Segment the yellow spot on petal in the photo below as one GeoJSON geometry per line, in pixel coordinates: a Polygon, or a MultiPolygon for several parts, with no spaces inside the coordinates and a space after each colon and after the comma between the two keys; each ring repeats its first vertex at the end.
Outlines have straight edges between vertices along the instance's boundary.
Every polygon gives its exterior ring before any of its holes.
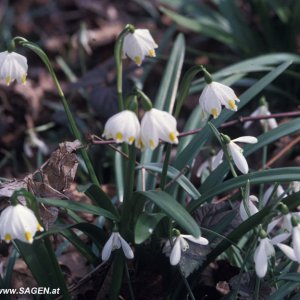
{"type": "Polygon", "coordinates": [[[150,50],[149,51],[149,56],[151,57],[155,57],[156,53],[155,55],[155,51],[156,50],[152,49],[150,50]]]}
{"type": "Polygon", "coordinates": [[[10,234],[6,233],[8,234],[5,234],[4,241],[5,239],[5,242],[9,243],[12,239],[10,234]]]}
{"type": "Polygon", "coordinates": [[[31,233],[27,231],[25,233],[25,239],[30,243],[32,243],[33,239],[31,233]]]}
{"type": "Polygon", "coordinates": [[[136,56],[135,56],[134,59],[135,62],[138,66],[141,65],[141,61],[142,63],[141,58],[142,57],[136,56]]]}
{"type": "Polygon", "coordinates": [[[121,132],[117,132],[115,136],[116,141],[118,142],[122,142],[123,138],[123,134],[121,132]]]}
{"type": "Polygon", "coordinates": [[[26,82],[26,76],[28,75],[24,74],[23,73],[21,80],[22,84],[25,84],[26,82]]]}
{"type": "Polygon", "coordinates": [[[6,84],[9,85],[10,84],[12,79],[11,76],[7,76],[6,79],[6,84]]]}
{"type": "Polygon", "coordinates": [[[155,147],[155,143],[153,139],[150,139],[149,144],[151,149],[153,150],[155,147]]]}
{"type": "Polygon", "coordinates": [[[43,227],[39,224],[38,223],[37,230],[41,232],[44,231],[43,227]]]}
{"type": "Polygon", "coordinates": [[[230,99],[229,101],[228,99],[228,103],[230,107],[232,110],[236,110],[237,108],[237,107],[234,100],[230,99]]]}
{"type": "Polygon", "coordinates": [[[141,149],[145,149],[143,148],[145,147],[141,139],[139,138],[137,142],[137,147],[141,149]]]}
{"type": "Polygon", "coordinates": [[[130,136],[128,140],[129,144],[132,144],[134,142],[135,138],[134,136],[130,136]]]}
{"type": "Polygon", "coordinates": [[[214,109],[211,109],[211,113],[213,116],[213,118],[217,118],[218,116],[218,112],[216,108],[212,108],[214,109]]]}
{"type": "Polygon", "coordinates": [[[171,132],[169,135],[169,137],[170,141],[174,143],[175,142],[177,142],[177,136],[175,132],[171,132]]]}

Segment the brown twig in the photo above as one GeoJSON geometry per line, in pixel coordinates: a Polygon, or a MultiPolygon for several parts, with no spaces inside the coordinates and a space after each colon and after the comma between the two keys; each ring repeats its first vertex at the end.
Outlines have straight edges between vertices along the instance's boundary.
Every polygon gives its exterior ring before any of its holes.
{"type": "MultiPolygon", "coordinates": [[[[295,145],[300,142],[300,135],[299,135],[289,143],[279,152],[267,162],[264,168],[268,168],[272,165],[279,159],[283,156],[295,145]]],[[[262,170],[262,169],[263,168],[259,169],[262,170]]]]}

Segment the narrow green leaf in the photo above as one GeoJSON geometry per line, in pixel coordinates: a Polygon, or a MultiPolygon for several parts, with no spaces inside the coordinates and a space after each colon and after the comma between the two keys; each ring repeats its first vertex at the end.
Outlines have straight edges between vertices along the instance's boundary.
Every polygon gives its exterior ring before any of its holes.
{"type": "Polygon", "coordinates": [[[101,216],[107,217],[107,218],[112,220],[119,221],[119,218],[110,212],[106,210],[93,205],[67,200],[62,200],[47,198],[36,198],[39,202],[47,205],[59,207],[72,210],[77,211],[85,212],[101,216]]]}
{"type": "Polygon", "coordinates": [[[135,242],[136,244],[140,244],[144,242],[145,240],[149,238],[152,233],[157,225],[166,215],[162,213],[142,213],[138,218],[135,228],[135,242]]]}
{"type": "Polygon", "coordinates": [[[111,200],[104,191],[94,184],[87,184],[89,185],[85,186],[82,192],[83,192],[96,203],[102,208],[110,212],[118,218],[119,218],[119,214],[116,208],[113,204],[111,200]]]}
{"type": "MultiPolygon", "coordinates": [[[[197,199],[200,197],[200,193],[198,191],[195,187],[186,176],[182,175],[178,170],[171,166],[168,166],[167,176],[172,179],[177,179],[175,180],[193,199],[197,199]]],[[[160,163],[148,163],[150,164],[140,165],[137,169],[143,168],[160,173],[161,175],[163,165],[160,163]]]]}
{"type": "Polygon", "coordinates": [[[251,185],[266,183],[272,183],[277,182],[279,183],[295,181],[300,181],[300,167],[288,167],[286,168],[281,168],[266,170],[259,171],[240,176],[223,182],[215,186],[203,193],[199,199],[195,201],[191,202],[188,208],[189,211],[193,211],[200,205],[213,197],[225,192],[227,192],[236,188],[243,187],[247,183],[248,179],[251,185]]]}
{"type": "Polygon", "coordinates": [[[168,194],[162,191],[148,191],[146,192],[137,192],[134,194],[138,201],[145,198],[150,200],[160,208],[164,212],[171,218],[175,220],[179,226],[181,226],[188,233],[196,237],[200,236],[200,230],[198,225],[189,213],[185,210],[186,209],[168,194]]]}

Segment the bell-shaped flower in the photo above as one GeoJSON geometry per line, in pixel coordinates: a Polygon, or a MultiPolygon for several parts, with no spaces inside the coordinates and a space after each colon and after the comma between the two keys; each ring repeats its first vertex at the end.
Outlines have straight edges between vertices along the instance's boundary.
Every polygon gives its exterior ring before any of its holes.
{"type": "Polygon", "coordinates": [[[292,239],[293,247],[291,247],[281,243],[278,243],[277,246],[282,250],[280,251],[284,252],[287,257],[294,261],[298,261],[296,262],[300,263],[300,224],[297,224],[299,225],[293,227],[292,232],[292,239]]]}
{"type": "Polygon", "coordinates": [[[25,140],[23,147],[25,154],[29,157],[33,157],[33,152],[32,148],[36,148],[40,150],[40,151],[43,155],[47,155],[49,153],[49,149],[45,142],[38,137],[36,133],[33,129],[29,129],[31,130],[28,130],[28,136],[25,140]]]}
{"type": "Polygon", "coordinates": [[[242,220],[244,221],[250,217],[255,214],[259,211],[257,207],[255,206],[254,202],[258,202],[258,198],[256,196],[252,195],[250,195],[248,201],[246,202],[247,208],[247,209],[245,208],[244,201],[241,201],[240,206],[240,215],[242,220]],[[250,215],[247,214],[249,213],[250,215]]]}
{"type": "Polygon", "coordinates": [[[262,202],[263,206],[266,206],[269,201],[271,200],[270,198],[272,195],[278,199],[282,198],[282,199],[286,197],[288,195],[286,195],[284,190],[282,186],[283,185],[278,185],[274,194],[274,190],[275,186],[273,185],[271,185],[265,192],[263,196],[262,202]]]}
{"type": "Polygon", "coordinates": [[[235,143],[237,142],[246,143],[254,144],[252,143],[257,143],[257,138],[250,136],[243,136],[241,137],[240,137],[230,141],[227,145],[227,147],[228,151],[232,158],[236,166],[243,174],[247,174],[249,170],[248,164],[243,154],[243,149],[235,143]]]}
{"type": "Polygon", "coordinates": [[[229,87],[220,83],[212,81],[212,82],[206,85],[201,94],[199,100],[200,105],[204,113],[211,114],[213,118],[217,118],[221,112],[222,106],[223,105],[228,109],[235,111],[237,111],[237,107],[236,102],[240,101],[232,89],[229,87]]]}
{"type": "Polygon", "coordinates": [[[170,254],[170,264],[172,265],[176,265],[180,262],[181,256],[181,252],[185,252],[188,248],[189,250],[189,245],[187,241],[185,240],[188,240],[194,243],[202,245],[206,245],[209,243],[207,239],[200,236],[196,238],[191,235],[185,235],[181,234],[174,238],[173,239],[174,244],[170,254]]]}
{"type": "Polygon", "coordinates": [[[212,156],[207,160],[201,164],[197,171],[196,175],[198,178],[203,176],[202,175],[206,176],[209,173],[215,170],[223,161],[223,150],[220,150],[217,154],[212,156]]]}
{"type": "Polygon", "coordinates": [[[119,233],[120,232],[112,232],[111,236],[110,237],[104,246],[102,250],[102,259],[103,261],[107,261],[109,258],[113,250],[119,249],[122,247],[123,252],[126,258],[131,259],[135,258],[132,250],[128,243],[125,241],[119,233]]]}
{"type": "Polygon", "coordinates": [[[142,119],[141,124],[141,135],[140,140],[138,144],[138,147],[143,149],[144,147],[149,148],[152,150],[157,147],[159,143],[159,139],[166,142],[174,144],[178,144],[178,140],[177,121],[170,113],[153,108],[148,111],[146,111],[142,119]]]}
{"type": "MultiPolygon", "coordinates": [[[[266,105],[260,105],[250,116],[250,117],[261,116],[267,116],[271,115],[270,111],[268,110],[268,106],[266,105]]],[[[264,119],[260,120],[260,122],[263,128],[268,128],[266,129],[271,130],[277,127],[278,127],[277,121],[273,118],[268,118],[270,119],[264,119]]],[[[248,129],[251,125],[254,122],[252,121],[246,121],[244,125],[244,129],[248,129]]]]}
{"type": "Polygon", "coordinates": [[[155,50],[158,46],[153,39],[148,29],[135,29],[133,33],[129,33],[124,37],[123,46],[123,56],[126,57],[126,55],[131,59],[139,66],[140,66],[145,57],[145,56],[156,57],[155,50]]]}
{"type": "Polygon", "coordinates": [[[112,138],[118,143],[127,142],[125,143],[131,144],[135,141],[137,141],[140,135],[140,125],[137,117],[135,113],[129,110],[125,110],[116,114],[109,118],[105,125],[104,130],[103,136],[108,139],[112,138]]]}
{"type": "Polygon", "coordinates": [[[28,69],[27,58],[15,52],[11,52],[5,51],[0,53],[0,79],[4,79],[5,80],[7,85],[9,85],[12,81],[17,80],[18,83],[22,83],[25,84],[26,82],[26,78],[28,69]]]}
{"type": "Polygon", "coordinates": [[[254,253],[254,256],[255,268],[257,276],[261,278],[265,276],[268,268],[268,259],[275,254],[275,250],[271,240],[267,237],[260,239],[260,240],[259,244],[254,253]]]}
{"type": "Polygon", "coordinates": [[[43,231],[43,229],[32,210],[25,206],[18,204],[14,206],[9,206],[2,211],[0,218],[0,233],[1,239],[7,242],[7,243],[14,239],[18,239],[24,242],[31,243],[33,242],[33,238],[37,231],[43,231]]]}

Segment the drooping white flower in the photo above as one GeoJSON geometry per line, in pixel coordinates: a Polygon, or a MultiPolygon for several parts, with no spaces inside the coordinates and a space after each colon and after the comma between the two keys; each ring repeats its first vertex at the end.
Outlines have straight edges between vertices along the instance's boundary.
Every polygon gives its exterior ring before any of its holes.
{"type": "Polygon", "coordinates": [[[281,243],[278,243],[277,245],[291,260],[296,261],[299,263],[300,263],[300,224],[297,224],[299,225],[293,227],[292,232],[292,239],[293,247],[288,246],[281,243]]]}
{"type": "Polygon", "coordinates": [[[197,171],[196,175],[198,178],[202,176],[203,173],[204,175],[215,170],[223,161],[223,150],[220,150],[217,154],[212,156],[207,160],[201,164],[197,171]]]}
{"type": "Polygon", "coordinates": [[[26,79],[28,68],[27,60],[26,57],[15,52],[11,52],[5,51],[0,53],[0,79],[4,79],[5,80],[7,85],[9,85],[12,81],[17,80],[18,83],[22,83],[24,84],[26,83],[26,79]]]}
{"type": "Polygon", "coordinates": [[[43,229],[32,210],[22,205],[18,204],[14,206],[9,206],[3,210],[0,216],[0,233],[1,239],[7,242],[7,243],[14,239],[18,239],[24,242],[31,243],[33,242],[33,238],[37,231],[43,231],[43,229]]]}
{"type": "Polygon", "coordinates": [[[249,212],[250,214],[250,216],[248,216],[248,213],[244,205],[244,201],[241,201],[240,206],[240,215],[243,221],[244,221],[250,217],[251,216],[255,214],[259,211],[257,207],[255,206],[254,202],[258,202],[258,198],[256,196],[252,195],[250,195],[248,200],[246,204],[249,212]]]}
{"type": "Polygon", "coordinates": [[[232,89],[229,87],[220,83],[212,81],[212,82],[206,85],[202,92],[200,96],[199,101],[202,111],[213,116],[213,118],[217,118],[221,111],[223,105],[228,109],[235,111],[237,111],[237,107],[236,102],[240,101],[232,89]]]}
{"type": "Polygon", "coordinates": [[[131,144],[135,141],[137,141],[140,135],[140,125],[137,117],[135,113],[129,110],[125,110],[116,114],[109,118],[105,125],[103,136],[106,138],[112,138],[118,143],[127,142],[125,143],[131,144]]]}
{"type": "Polygon", "coordinates": [[[135,258],[132,250],[128,243],[125,241],[119,233],[120,232],[113,232],[108,240],[104,246],[102,252],[102,259],[103,261],[107,261],[109,258],[113,250],[120,249],[122,246],[122,249],[126,258],[131,259],[135,258]]]}
{"type": "Polygon", "coordinates": [[[300,181],[294,181],[290,183],[290,187],[291,189],[290,193],[295,193],[300,191],[300,181]]]}
{"type": "Polygon", "coordinates": [[[148,29],[135,29],[133,33],[129,33],[125,36],[123,44],[123,56],[126,57],[126,55],[131,59],[139,66],[140,66],[145,56],[156,57],[155,50],[158,46],[153,39],[148,29]]]}
{"type": "Polygon", "coordinates": [[[29,157],[33,157],[33,153],[32,148],[36,148],[40,150],[42,154],[46,155],[49,153],[49,149],[45,142],[38,137],[36,133],[33,129],[32,129],[28,131],[28,136],[25,140],[23,147],[25,154],[29,157]]]}
{"type": "Polygon", "coordinates": [[[255,268],[257,276],[261,278],[265,276],[267,271],[268,265],[268,258],[275,254],[274,246],[269,238],[265,237],[260,240],[259,244],[254,253],[254,256],[255,268]]]}
{"type": "Polygon", "coordinates": [[[170,113],[153,108],[148,111],[146,111],[142,119],[141,124],[141,134],[140,141],[138,144],[139,147],[143,149],[144,147],[152,149],[152,150],[157,147],[160,139],[163,141],[174,144],[178,144],[178,140],[177,121],[170,113]]]}
{"type": "MultiPolygon", "coordinates": [[[[267,116],[271,115],[270,111],[268,109],[267,105],[261,105],[249,116],[253,117],[258,116],[267,116]]],[[[277,121],[273,118],[269,118],[271,119],[264,119],[260,120],[260,122],[263,128],[267,127],[267,129],[271,130],[277,127],[278,127],[277,121]]],[[[246,129],[250,127],[253,122],[254,121],[246,121],[244,125],[244,129],[246,129]]]]}
{"type": "Polygon", "coordinates": [[[187,241],[185,240],[188,240],[194,243],[202,245],[206,245],[209,243],[207,239],[200,236],[196,238],[191,235],[185,235],[181,234],[173,238],[173,240],[174,244],[170,254],[170,261],[171,265],[176,265],[180,262],[181,256],[181,251],[185,252],[188,248],[189,250],[189,245],[187,241]]]}
{"type": "Polygon", "coordinates": [[[249,170],[247,161],[246,160],[243,154],[243,149],[235,143],[237,142],[248,143],[252,144],[257,143],[257,138],[250,136],[243,136],[241,137],[240,137],[230,141],[227,145],[228,152],[229,152],[236,166],[243,174],[247,174],[249,170]]]}
{"type": "MultiPolygon", "coordinates": [[[[273,185],[271,185],[265,192],[263,196],[262,203],[265,207],[270,199],[270,198],[273,193],[275,186],[273,185]]],[[[278,185],[276,191],[275,190],[275,195],[278,199],[280,198],[284,198],[288,195],[284,195],[285,193],[284,189],[283,189],[282,185],[278,185]]]]}

